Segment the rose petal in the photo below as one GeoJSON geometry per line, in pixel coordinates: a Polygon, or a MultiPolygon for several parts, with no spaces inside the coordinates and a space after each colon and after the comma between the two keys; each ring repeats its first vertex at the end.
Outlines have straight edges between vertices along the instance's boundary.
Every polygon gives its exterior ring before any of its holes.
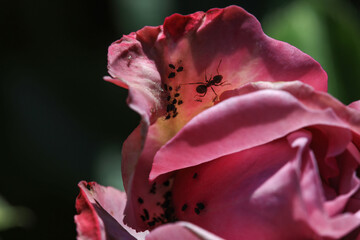
{"type": "Polygon", "coordinates": [[[336,192],[336,197],[326,202],[325,205],[327,211],[330,216],[334,216],[336,214],[343,212],[350,198],[359,190],[360,186],[360,181],[356,175],[356,171],[360,164],[357,161],[359,158],[360,153],[357,151],[355,146],[351,142],[346,150],[342,154],[337,157],[337,161],[339,162],[339,174],[334,180],[339,179],[335,185],[339,185],[334,189],[336,192]]]}
{"type": "Polygon", "coordinates": [[[307,229],[296,230],[290,225],[291,213],[290,195],[299,188],[292,186],[287,186],[293,177],[285,169],[290,168],[286,164],[289,159],[293,159],[296,155],[296,151],[290,147],[286,140],[282,139],[276,141],[224,157],[211,162],[183,170],[176,177],[173,188],[174,202],[176,209],[176,214],[180,220],[190,221],[206,229],[212,229],[214,233],[226,239],[290,239],[290,236],[296,236],[307,229]],[[286,176],[276,179],[271,178],[278,171],[287,172],[286,176]],[[199,202],[204,205],[203,209],[197,210],[199,202]],[[186,204],[187,208],[182,207],[186,204]]]}
{"type": "Polygon", "coordinates": [[[106,78],[104,79],[118,85],[129,89],[128,105],[142,116],[143,120],[149,123],[152,114],[151,111],[158,110],[161,104],[160,97],[162,91],[161,88],[161,79],[159,73],[156,68],[155,62],[149,59],[147,55],[145,54],[140,42],[136,40],[136,34],[130,34],[129,36],[125,36],[120,40],[114,43],[109,47],[108,56],[108,68],[110,75],[115,78],[106,78]]]}
{"type": "Polygon", "coordinates": [[[165,240],[169,239],[173,240],[194,239],[198,240],[202,239],[211,240],[220,240],[222,239],[209,232],[195,225],[188,222],[177,221],[179,222],[166,224],[159,227],[152,231],[146,238],[146,240],[160,240],[164,239],[165,240]]]}
{"type": "Polygon", "coordinates": [[[358,217],[360,217],[360,190],[359,190],[352,196],[351,197],[347,204],[346,210],[353,213],[357,214],[358,217]]]}
{"type": "Polygon", "coordinates": [[[112,239],[144,239],[147,232],[137,233],[132,229],[123,224],[123,213],[126,201],[126,194],[111,187],[103,187],[94,182],[88,183],[83,181],[79,183],[80,193],[76,200],[76,208],[78,213],[75,217],[75,221],[77,225],[78,239],[84,239],[103,240],[111,238],[112,239]]]}
{"type": "Polygon", "coordinates": [[[289,143],[285,138],[217,159],[211,162],[182,170],[176,176],[173,188],[174,202],[177,217],[182,220],[192,222],[206,229],[212,229],[214,233],[227,239],[312,239],[318,237],[338,238],[344,236],[360,224],[360,218],[346,214],[331,219],[324,210],[324,199],[318,171],[312,154],[309,150],[310,134],[305,131],[292,133],[288,138],[289,143]]]}
{"type": "MultiPolygon", "coordinates": [[[[148,138],[138,159],[135,171],[130,176],[128,180],[127,193],[127,202],[125,210],[125,215],[124,222],[130,226],[137,230],[144,230],[155,227],[153,218],[160,219],[166,222],[169,220],[160,215],[165,213],[160,204],[164,202],[164,194],[172,188],[170,183],[166,186],[162,184],[170,177],[166,175],[160,177],[153,182],[150,182],[148,178],[150,171],[153,157],[156,152],[161,146],[156,139],[148,138]],[[139,201],[140,197],[143,201],[139,201]]],[[[157,129],[150,126],[148,136],[157,136],[153,132],[157,129]]],[[[122,166],[125,164],[132,164],[128,159],[122,166]]],[[[160,220],[156,222],[156,226],[161,223],[160,220]]]]}
{"type": "MultiPolygon", "coordinates": [[[[349,128],[349,126],[336,115],[332,109],[328,107],[316,106],[316,102],[312,103],[315,107],[309,104],[305,105],[289,93],[284,91],[272,90],[262,90],[239,96],[234,96],[223,101],[192,119],[179,133],[157,152],[155,156],[152,170],[150,174],[150,179],[154,179],[161,174],[207,162],[222,156],[260,145],[278,138],[298,129],[313,125],[325,125],[342,128],[349,128]]],[[[360,133],[360,125],[352,122],[353,128],[360,133]]],[[[328,100],[330,105],[335,100],[329,96],[328,100]]],[[[312,92],[307,93],[315,95],[320,93],[312,92]]],[[[355,121],[360,121],[360,114],[358,114],[359,119],[355,121]]],[[[342,109],[345,111],[345,105],[342,109]]]]}
{"type": "Polygon", "coordinates": [[[359,112],[350,107],[346,107],[339,101],[328,94],[315,91],[313,88],[298,81],[292,82],[279,82],[275,83],[265,82],[261,82],[251,83],[241,88],[230,91],[225,92],[222,96],[222,100],[226,99],[230,97],[235,96],[242,94],[254,92],[263,89],[275,89],[285,91],[290,93],[297,98],[300,102],[304,104],[310,108],[321,109],[325,109],[330,108],[345,122],[350,125],[353,132],[353,142],[360,150],[360,116],[359,112]]]}
{"type": "Polygon", "coordinates": [[[359,110],[360,110],[360,100],[353,102],[350,104],[348,106],[354,109],[359,110]]]}
{"type": "Polygon", "coordinates": [[[321,184],[320,175],[318,171],[316,161],[313,154],[308,148],[308,144],[305,138],[300,138],[293,140],[289,138],[290,142],[292,142],[292,146],[297,147],[301,150],[301,154],[299,154],[296,162],[293,162],[294,170],[301,170],[301,176],[299,173],[298,176],[301,188],[301,192],[296,197],[295,195],[294,214],[295,219],[300,219],[307,223],[307,224],[314,232],[318,236],[338,239],[349,233],[356,228],[360,226],[360,218],[358,218],[354,215],[345,213],[331,218],[324,209],[324,199],[321,184]]]}

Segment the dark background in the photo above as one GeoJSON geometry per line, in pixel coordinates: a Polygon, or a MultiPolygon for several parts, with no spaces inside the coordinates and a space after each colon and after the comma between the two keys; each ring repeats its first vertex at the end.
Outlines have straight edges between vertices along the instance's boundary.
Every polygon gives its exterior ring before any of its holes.
{"type": "Polygon", "coordinates": [[[73,217],[75,213],[74,203],[78,192],[77,183],[81,180],[94,180],[104,185],[110,185],[121,188],[120,165],[121,144],[139,122],[139,117],[126,106],[127,91],[102,80],[107,73],[107,47],[115,40],[146,25],[160,25],[165,17],[173,13],[188,14],[197,11],[205,11],[214,7],[223,7],[233,4],[241,6],[258,18],[263,25],[266,33],[273,37],[290,42],[312,56],[322,64],[329,75],[330,92],[347,104],[360,98],[360,52],[359,1],[302,1],[279,0],[275,1],[255,0],[251,1],[209,0],[202,3],[192,0],[181,1],[169,0],[71,0],[36,0],[32,1],[3,1],[0,10],[1,41],[0,48],[0,69],[2,110],[1,132],[5,140],[1,148],[0,183],[0,196],[5,199],[0,202],[0,239],[74,239],[76,235],[73,217]]]}

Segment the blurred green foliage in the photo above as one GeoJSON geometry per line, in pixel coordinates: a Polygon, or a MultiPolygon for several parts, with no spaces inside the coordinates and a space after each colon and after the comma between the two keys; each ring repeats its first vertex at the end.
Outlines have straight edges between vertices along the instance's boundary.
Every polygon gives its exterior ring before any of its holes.
{"type": "Polygon", "coordinates": [[[142,28],[147,25],[148,26],[156,26],[161,25],[165,17],[174,11],[174,6],[175,0],[112,0],[112,9],[116,26],[120,30],[122,34],[127,34],[142,28]]]}
{"type": "Polygon", "coordinates": [[[34,221],[34,217],[32,212],[28,209],[23,207],[16,207],[12,206],[7,202],[0,195],[0,231],[8,229],[14,227],[28,227],[32,225],[34,221]]]}
{"type": "Polygon", "coordinates": [[[100,150],[95,159],[95,162],[93,166],[94,176],[93,180],[106,186],[111,186],[124,191],[124,188],[121,173],[121,152],[120,143],[118,144],[109,143],[104,145],[100,150]]]}
{"type": "Polygon", "coordinates": [[[343,1],[329,0],[320,0],[316,1],[306,0],[298,0],[285,5],[277,10],[268,13],[262,22],[265,32],[269,35],[275,38],[292,44],[311,56],[320,63],[327,73],[329,80],[329,92],[334,96],[338,98],[346,104],[359,99],[360,91],[360,19],[352,7],[343,1]]]}

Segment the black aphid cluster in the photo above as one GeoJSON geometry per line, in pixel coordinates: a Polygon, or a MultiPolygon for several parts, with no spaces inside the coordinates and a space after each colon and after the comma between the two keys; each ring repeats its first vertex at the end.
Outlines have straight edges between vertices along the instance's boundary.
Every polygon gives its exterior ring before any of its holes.
{"type": "MultiPolygon", "coordinates": [[[[198,202],[195,204],[194,211],[198,216],[201,212],[201,211],[205,209],[205,204],[202,202],[198,202]]],[[[187,208],[188,210],[189,204],[190,203],[184,203],[182,206],[181,211],[186,212],[187,208]]],[[[199,173],[195,172],[192,177],[194,180],[198,178],[198,174],[199,173]]]]}
{"type": "MultiPolygon", "coordinates": [[[[178,86],[174,89],[176,93],[173,93],[173,88],[171,85],[163,84],[163,88],[168,95],[167,98],[167,105],[166,109],[167,113],[165,120],[172,118],[170,117],[175,118],[178,114],[178,110],[177,106],[183,104],[183,102],[180,98],[179,100],[180,94],[179,92],[180,86],[178,86]]],[[[168,76],[169,79],[174,78],[176,77],[176,73],[182,72],[185,69],[181,66],[180,65],[177,69],[174,64],[169,64],[169,69],[170,67],[171,71],[168,76]]]]}
{"type": "MultiPolygon", "coordinates": [[[[143,208],[143,212],[140,215],[141,220],[146,223],[149,227],[153,227],[158,223],[164,224],[163,223],[173,222],[177,220],[175,216],[175,210],[173,206],[172,199],[172,193],[171,191],[167,191],[162,195],[163,201],[161,202],[157,202],[157,204],[156,205],[161,207],[163,211],[159,215],[155,213],[152,216],[146,208],[143,208]]],[[[149,191],[150,194],[156,194],[157,192],[157,185],[155,181],[151,186],[150,190],[149,191]]],[[[168,180],[162,183],[162,185],[166,188],[170,186],[170,181],[168,180]]],[[[141,206],[144,202],[143,198],[139,197],[138,198],[138,202],[141,206]]]]}

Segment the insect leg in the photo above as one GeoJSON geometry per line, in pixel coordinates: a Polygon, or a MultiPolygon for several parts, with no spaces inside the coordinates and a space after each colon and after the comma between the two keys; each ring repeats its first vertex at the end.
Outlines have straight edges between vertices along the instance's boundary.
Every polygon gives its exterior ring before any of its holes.
{"type": "Polygon", "coordinates": [[[197,97],[204,97],[205,96],[207,92],[206,92],[202,95],[198,94],[194,96],[197,97]]]}
{"type": "Polygon", "coordinates": [[[213,86],[210,86],[212,90],[216,96],[217,97],[218,97],[217,93],[215,91],[212,87],[213,86]]]}
{"type": "Polygon", "coordinates": [[[215,86],[219,86],[232,85],[230,83],[224,82],[220,82],[222,83],[214,84],[215,86]]]}
{"type": "Polygon", "coordinates": [[[217,69],[217,73],[219,76],[219,74],[218,70],[222,61],[222,59],[221,59],[218,65],[217,69]]]}
{"type": "Polygon", "coordinates": [[[199,84],[204,84],[204,82],[197,82],[193,83],[189,83],[179,84],[182,85],[186,85],[199,84]]]}
{"type": "Polygon", "coordinates": [[[211,85],[212,92],[213,91],[215,95],[215,96],[213,100],[214,103],[218,98],[219,100],[219,98],[215,91],[212,87],[211,85]]]}

